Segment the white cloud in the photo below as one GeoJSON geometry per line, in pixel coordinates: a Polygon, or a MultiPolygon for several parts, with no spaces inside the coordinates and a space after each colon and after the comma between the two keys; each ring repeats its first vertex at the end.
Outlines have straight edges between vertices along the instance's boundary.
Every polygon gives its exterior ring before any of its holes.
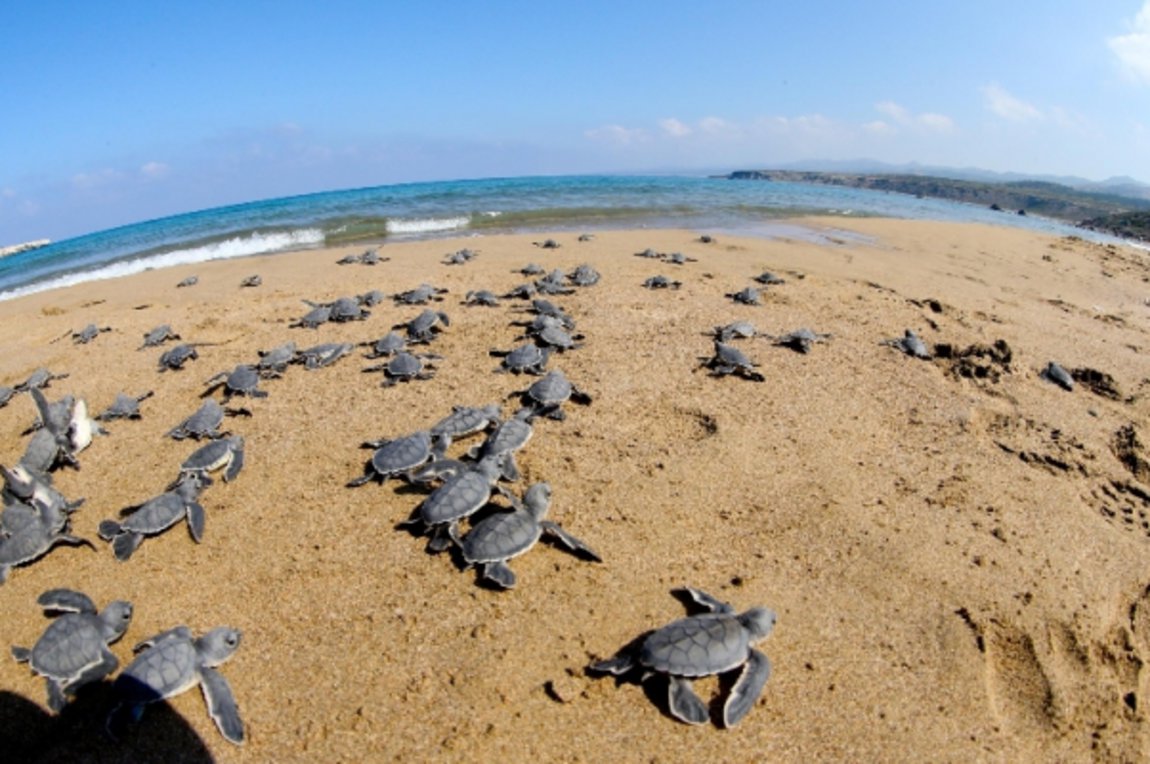
{"type": "Polygon", "coordinates": [[[915,127],[937,132],[950,132],[955,128],[954,121],[948,116],[929,112],[916,114],[905,107],[893,101],[887,100],[875,104],[874,108],[890,120],[878,120],[864,124],[863,129],[868,132],[878,134],[891,134],[897,132],[897,127],[915,128],[915,127]]]}
{"type": "Polygon", "coordinates": [[[713,135],[723,133],[739,132],[737,126],[730,122],[721,118],[712,116],[704,117],[700,122],[700,130],[705,133],[713,135]]]}
{"type": "Polygon", "coordinates": [[[861,126],[864,131],[870,133],[877,135],[890,135],[898,132],[892,125],[882,120],[876,120],[871,122],[865,123],[861,126]]]}
{"type": "Polygon", "coordinates": [[[684,137],[691,134],[694,130],[679,120],[674,118],[668,118],[660,121],[659,124],[665,133],[673,137],[684,137]]]}
{"type": "Polygon", "coordinates": [[[640,128],[628,128],[618,125],[608,125],[585,131],[585,136],[594,141],[620,145],[627,145],[644,142],[648,139],[646,131],[640,128]]]}
{"type": "Polygon", "coordinates": [[[939,132],[950,132],[956,128],[952,119],[945,115],[933,113],[924,113],[919,115],[916,120],[918,124],[928,129],[939,132]]]}
{"type": "Polygon", "coordinates": [[[907,109],[892,101],[885,101],[875,104],[875,109],[888,117],[896,123],[903,124],[908,124],[911,120],[911,116],[907,109]]]}
{"type": "Polygon", "coordinates": [[[1003,119],[1016,122],[1025,122],[1042,118],[1042,112],[1034,106],[1014,96],[995,82],[981,88],[986,107],[992,112],[1003,119]]]}
{"type": "Polygon", "coordinates": [[[164,163],[156,161],[149,161],[139,168],[140,175],[148,179],[159,179],[164,177],[169,173],[170,169],[168,165],[164,163]]]}
{"type": "Polygon", "coordinates": [[[1150,0],[1147,0],[1139,12],[1130,24],[1130,33],[1107,38],[1107,45],[1117,58],[1123,69],[1135,80],[1150,84],[1150,0]]]}

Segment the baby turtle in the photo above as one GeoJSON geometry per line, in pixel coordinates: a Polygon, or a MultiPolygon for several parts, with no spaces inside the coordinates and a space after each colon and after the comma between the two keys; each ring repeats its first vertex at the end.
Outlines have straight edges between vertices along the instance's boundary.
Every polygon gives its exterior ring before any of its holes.
{"type": "Polygon", "coordinates": [[[737,303],[756,306],[761,304],[759,292],[752,287],[746,287],[738,292],[732,293],[727,293],[725,296],[737,303]]]}
{"type": "Polygon", "coordinates": [[[433,438],[442,443],[442,447],[446,449],[451,443],[455,439],[480,432],[496,426],[500,423],[501,411],[499,404],[490,404],[482,407],[460,406],[453,406],[453,412],[431,427],[430,432],[433,438]]]}
{"type": "Polygon", "coordinates": [[[715,238],[709,235],[703,234],[698,239],[699,243],[710,244],[717,242],[715,238]]]}
{"type": "Polygon", "coordinates": [[[73,536],[68,533],[69,528],[68,505],[49,504],[30,507],[31,511],[19,512],[19,521],[5,512],[4,529],[11,532],[6,536],[0,536],[0,584],[4,583],[12,567],[30,563],[43,556],[58,544],[95,547],[87,540],[73,536]]]}
{"type": "Polygon", "coordinates": [[[785,280],[781,278],[769,271],[763,271],[762,273],[751,278],[755,281],[766,286],[786,284],[785,280]]]}
{"type": "Polygon", "coordinates": [[[570,350],[580,348],[583,344],[577,341],[583,339],[583,335],[570,333],[564,329],[559,321],[548,316],[539,316],[528,329],[524,337],[533,337],[536,342],[548,348],[560,351],[570,350]]]}
{"type": "Polygon", "coordinates": [[[69,377],[68,373],[56,374],[42,367],[34,371],[26,380],[15,387],[16,392],[26,392],[33,389],[43,389],[49,387],[51,382],[69,377]]]}
{"type": "Polygon", "coordinates": [[[38,521],[43,517],[54,523],[60,522],[60,518],[74,511],[84,503],[84,498],[70,503],[58,490],[54,488],[49,474],[38,472],[23,463],[18,463],[10,469],[0,465],[4,479],[3,498],[6,506],[0,517],[0,535],[14,533],[32,521],[38,521]],[[36,513],[36,517],[26,516],[17,519],[17,525],[10,522],[12,514],[21,514],[25,511],[19,508],[13,513],[8,512],[19,503],[36,513]]]}
{"type": "Polygon", "coordinates": [[[255,365],[259,374],[266,378],[276,378],[280,376],[286,371],[287,365],[297,360],[297,345],[293,340],[267,351],[259,351],[259,360],[255,365]]]}
{"type": "Polygon", "coordinates": [[[143,343],[139,349],[141,350],[146,348],[158,346],[169,340],[177,340],[181,339],[180,335],[174,332],[169,324],[163,324],[152,329],[144,335],[143,343]]]}
{"type": "Polygon", "coordinates": [[[361,343],[362,346],[366,346],[370,348],[365,357],[371,359],[383,357],[389,357],[402,350],[406,347],[407,340],[401,335],[394,331],[390,331],[388,334],[373,343],[371,342],[361,343]]]}
{"type": "Polygon", "coordinates": [[[665,259],[670,264],[679,265],[683,265],[689,262],[698,262],[697,258],[691,257],[679,252],[669,253],[665,259]]]}
{"type": "Polygon", "coordinates": [[[187,277],[186,277],[176,284],[176,288],[183,288],[193,286],[197,284],[199,280],[197,275],[192,275],[187,277]]]}
{"type": "Polygon", "coordinates": [[[107,332],[111,331],[111,327],[98,327],[95,323],[90,323],[82,329],[77,332],[71,332],[71,338],[75,344],[87,344],[93,340],[101,333],[107,332]]]}
{"type": "Polygon", "coordinates": [[[432,354],[414,354],[407,351],[400,351],[385,364],[364,368],[364,372],[382,371],[386,376],[381,386],[390,387],[400,382],[408,382],[412,380],[427,380],[435,377],[435,370],[433,366],[424,362],[425,360],[437,360],[443,357],[432,354]]]}
{"type": "Polygon", "coordinates": [[[312,370],[332,365],[341,358],[351,354],[354,345],[350,343],[336,343],[325,343],[299,351],[298,355],[294,362],[303,363],[306,369],[312,370]]]}
{"type": "Polygon", "coordinates": [[[588,264],[580,264],[567,276],[572,284],[582,287],[591,286],[597,284],[601,278],[601,274],[588,264]]]}
{"type": "Polygon", "coordinates": [[[256,274],[244,278],[240,283],[240,288],[250,288],[257,287],[262,285],[262,277],[256,274]]]}
{"type": "Polygon", "coordinates": [[[526,276],[540,275],[546,272],[542,266],[536,263],[530,263],[525,266],[512,272],[514,272],[526,276]]]}
{"type": "Polygon", "coordinates": [[[487,437],[483,443],[469,450],[467,457],[481,461],[486,458],[497,457],[501,460],[503,480],[516,481],[521,477],[513,453],[523,448],[533,435],[533,428],[529,421],[533,409],[523,409],[514,416],[498,425],[487,437]]]}
{"type": "Polygon", "coordinates": [[[314,307],[306,314],[288,326],[291,328],[307,328],[314,329],[330,320],[332,312],[330,305],[319,305],[314,307]]]}
{"type": "Polygon", "coordinates": [[[698,677],[722,674],[739,668],[740,673],[723,708],[723,725],[732,728],[752,709],[770,675],[771,665],[767,656],[753,647],[772,632],[777,616],[771,609],[756,607],[739,614],[731,606],[698,589],[684,588],[683,593],[708,611],[677,620],[649,634],[635,647],[625,648],[613,658],[591,664],[589,671],[621,675],[640,667],[645,673],[656,672],[668,676],[668,708],[677,719],[689,724],[702,724],[709,720],[708,708],[692,689],[691,680],[698,677]]]}
{"type": "Polygon", "coordinates": [[[531,299],[536,293],[536,288],[531,284],[522,284],[513,288],[501,296],[505,299],[531,299]]]}
{"type": "Polygon", "coordinates": [[[221,372],[205,381],[206,389],[201,395],[206,397],[218,387],[223,386],[225,401],[236,395],[258,398],[267,397],[268,393],[257,388],[261,378],[257,367],[247,364],[239,364],[230,372],[221,372]]]}
{"type": "Polygon", "coordinates": [[[544,519],[550,506],[552,489],[548,483],[536,483],[527,489],[522,502],[512,497],[513,511],[492,514],[474,525],[465,537],[459,538],[457,529],[453,529],[453,539],[457,544],[467,565],[480,565],[482,569],[480,579],[491,582],[504,589],[514,588],[517,576],[506,563],[511,559],[527,552],[545,535],[556,539],[569,550],[598,562],[602,561],[598,554],[583,542],[567,532],[554,522],[544,519]]]}
{"type": "Polygon", "coordinates": [[[445,256],[442,262],[446,265],[463,265],[478,256],[478,252],[467,248],[464,248],[445,256]]]}
{"type": "Polygon", "coordinates": [[[429,461],[442,455],[443,449],[440,445],[433,449],[432,437],[429,431],[423,430],[396,439],[364,442],[363,447],[375,449],[366,465],[364,475],[347,483],[347,487],[357,487],[377,478],[383,484],[388,478],[400,475],[406,475],[429,461]]]}
{"type": "Polygon", "coordinates": [[[431,537],[428,543],[428,551],[439,552],[449,549],[452,539],[458,536],[457,526],[459,521],[474,514],[487,504],[502,473],[500,457],[490,455],[469,468],[456,470],[418,506],[410,522],[429,530],[431,537]]]}
{"type": "Polygon", "coordinates": [[[765,381],[765,377],[754,369],[757,365],[737,348],[719,340],[714,340],[714,356],[701,358],[700,368],[705,368],[709,369],[710,376],[717,376],[736,375],[752,381],[761,382],[765,381]]]}
{"type": "Polygon", "coordinates": [[[817,333],[807,328],[802,328],[784,335],[770,338],[775,345],[788,347],[800,353],[809,353],[812,345],[832,338],[833,335],[825,333],[817,333]]]}
{"type": "Polygon", "coordinates": [[[1054,361],[1050,361],[1040,374],[1040,377],[1068,391],[1073,391],[1074,387],[1074,380],[1070,373],[1054,361]]]}
{"type": "Polygon", "coordinates": [[[747,321],[738,321],[722,326],[716,326],[709,335],[725,343],[736,338],[743,338],[748,339],[756,336],[757,331],[753,324],[747,321]]]}
{"type": "Polygon", "coordinates": [[[557,269],[545,277],[534,282],[534,288],[539,293],[553,295],[567,295],[574,294],[575,290],[567,286],[564,281],[565,276],[562,270],[557,269]]]}
{"type": "Polygon", "coordinates": [[[884,340],[880,344],[893,347],[903,352],[912,357],[925,360],[930,360],[932,356],[927,346],[912,329],[906,329],[903,337],[884,340]]]}
{"type": "Polygon", "coordinates": [[[205,522],[204,510],[197,500],[202,488],[207,484],[199,472],[187,472],[175,486],[142,504],[126,508],[120,513],[127,516],[119,522],[110,519],[102,521],[98,527],[98,535],[106,541],[110,541],[115,557],[120,561],[127,561],[146,537],[158,534],[186,518],[192,539],[198,544],[202,539],[205,522]]]}
{"type": "Polygon", "coordinates": [[[11,653],[17,662],[28,663],[31,669],[45,679],[49,708],[57,714],[63,709],[69,696],[74,696],[82,686],[100,681],[119,666],[118,658],[107,648],[124,634],[132,618],[132,606],[130,602],[119,600],[111,602],[103,611],[98,612],[94,602],[82,592],[65,589],[53,589],[43,592],[36,601],[53,620],[32,648],[12,646],[11,653]]]}
{"type": "Polygon", "coordinates": [[[443,297],[440,295],[446,294],[448,290],[444,288],[438,288],[425,283],[415,289],[396,294],[392,297],[396,304],[415,305],[427,304],[430,301],[442,301],[443,297]]]}
{"type": "Polygon", "coordinates": [[[545,366],[552,351],[551,347],[542,347],[532,342],[528,342],[509,351],[491,350],[488,355],[504,358],[501,365],[494,370],[498,373],[525,373],[533,375],[543,375],[545,366]]]}
{"type": "Polygon", "coordinates": [[[228,627],[218,627],[195,639],[188,626],[179,626],[135,645],[136,656],[117,678],[113,685],[118,701],[108,718],[107,729],[113,738],[119,737],[127,719],[138,721],[147,705],[176,696],[198,685],[201,689],[211,718],[225,739],[238,745],[244,742],[244,727],[232,690],[224,677],[216,669],[234,655],[241,642],[241,631],[228,627]]]}
{"type": "Polygon", "coordinates": [[[161,372],[167,370],[177,370],[182,369],[185,363],[190,360],[198,359],[198,353],[195,346],[188,344],[180,344],[162,353],[159,359],[159,369],[161,372]]]}
{"type": "Polygon", "coordinates": [[[191,438],[197,440],[204,438],[214,439],[223,436],[218,428],[222,423],[226,412],[223,406],[214,399],[208,397],[197,411],[166,434],[176,440],[191,438]]]}
{"type": "Polygon", "coordinates": [[[243,437],[237,435],[214,440],[197,449],[180,465],[181,477],[169,490],[176,487],[184,480],[184,476],[191,474],[198,476],[203,485],[209,485],[208,473],[224,469],[223,480],[230,483],[237,477],[244,465],[244,454],[245,442],[243,437]]]}
{"type": "Polygon", "coordinates": [[[676,280],[672,280],[663,275],[656,275],[646,279],[642,284],[645,288],[652,289],[679,289],[683,283],[676,280]]]}
{"type": "Polygon", "coordinates": [[[634,253],[634,256],[649,259],[665,259],[665,254],[659,252],[652,248],[647,248],[642,251],[634,253]]]}
{"type": "Polygon", "coordinates": [[[569,399],[582,405],[591,404],[591,397],[570,383],[562,371],[557,369],[548,373],[525,390],[511,393],[508,397],[519,395],[523,397],[525,407],[530,409],[530,417],[544,416],[557,420],[564,420],[566,415],[560,406],[569,399]]]}
{"type": "Polygon", "coordinates": [[[383,262],[387,262],[392,259],[389,257],[379,255],[379,248],[377,247],[366,250],[360,257],[360,263],[369,266],[373,266],[383,262]]]}
{"type": "Polygon", "coordinates": [[[462,304],[470,306],[475,306],[498,307],[499,303],[498,298],[494,293],[489,290],[475,290],[467,292],[462,304]]]}
{"type": "Polygon", "coordinates": [[[101,421],[109,421],[117,419],[141,419],[139,404],[153,395],[153,391],[148,391],[139,396],[128,395],[122,392],[118,393],[115,400],[111,405],[95,418],[101,421]]]}
{"type": "Polygon", "coordinates": [[[533,245],[544,249],[555,249],[560,248],[561,245],[553,239],[548,238],[540,242],[532,242],[533,245]]]}
{"type": "Polygon", "coordinates": [[[360,302],[357,297],[341,297],[326,306],[330,308],[329,321],[339,323],[353,321],[365,320],[372,314],[360,302]]]}
{"type": "Polygon", "coordinates": [[[594,234],[586,233],[578,235],[577,239],[578,242],[588,242],[593,241],[595,237],[594,234]]]}
{"type": "Polygon", "coordinates": [[[385,294],[380,290],[374,289],[357,296],[356,298],[359,304],[365,307],[372,307],[381,304],[385,299],[385,294]]]}
{"type": "Polygon", "coordinates": [[[408,323],[396,324],[392,329],[407,328],[407,343],[418,344],[425,344],[434,339],[436,335],[442,331],[441,325],[445,327],[450,325],[450,319],[445,312],[426,309],[408,323]]]}

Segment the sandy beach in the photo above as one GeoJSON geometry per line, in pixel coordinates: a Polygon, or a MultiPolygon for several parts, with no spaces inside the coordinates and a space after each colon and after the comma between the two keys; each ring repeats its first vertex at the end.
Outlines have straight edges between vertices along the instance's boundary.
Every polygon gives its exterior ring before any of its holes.
{"type": "MultiPolygon", "coordinates": [[[[0,585],[3,647],[33,644],[48,623],[35,601],[47,588],[79,588],[102,606],[115,598],[134,603],[132,626],[112,648],[124,667],[136,642],[182,623],[199,633],[225,623],[243,631],[243,645],[220,670],[234,691],[248,734],[242,747],[223,740],[195,689],[148,711],[119,744],[102,736],[111,685],[89,687],[60,717],[48,716],[43,681],[13,659],[0,660],[0,748],[28,761],[653,761],[1131,761],[1147,759],[1150,641],[1150,263],[1145,252],[1005,228],[927,222],[804,220],[828,232],[831,244],[723,236],[707,245],[689,230],[602,231],[589,242],[556,232],[557,250],[532,246],[545,236],[487,236],[384,245],[379,266],[334,264],[357,246],[182,266],[0,302],[0,384],[15,385],[40,366],[70,375],[44,390],[49,400],[75,394],[98,413],[119,393],[153,392],[138,421],[117,421],[54,480],[67,498],[85,497],[71,528],[97,548],[59,546],[0,585]],[[600,283],[552,299],[574,317],[584,345],[549,360],[594,400],[588,405],[565,404],[566,421],[536,420],[534,436],[517,457],[523,476],[511,491],[544,480],[554,487],[550,518],[602,555],[597,564],[545,542],[511,562],[519,585],[497,592],[407,530],[397,529],[427,493],[397,480],[348,488],[370,454],[360,443],[424,430],[459,406],[501,403],[509,416],[532,377],[498,374],[489,351],[517,346],[524,301],[508,299],[495,308],[461,305],[469,290],[506,291],[530,279],[513,272],[531,262],[568,271],[586,262],[603,274],[600,283]],[[129,561],[119,563],[95,531],[100,522],[163,491],[197,444],[164,435],[199,406],[206,380],[291,339],[300,345],[373,341],[423,310],[389,298],[426,282],[442,288],[450,325],[423,351],[441,355],[434,378],[383,388],[359,349],[326,369],[292,366],[225,426],[246,439],[246,464],[237,479],[205,490],[206,531],[197,545],[183,523],[145,541],[129,561]],[[777,611],[778,626],[760,645],[774,672],[750,714],[731,730],[718,723],[731,676],[694,682],[715,721],[690,727],[667,714],[665,681],[619,681],[585,671],[641,634],[689,613],[672,591],[685,585],[704,590],[742,610],[761,605],[777,611]],[[759,338],[735,340],[766,381],[711,377],[697,366],[711,351],[710,329],[738,319],[774,336],[804,327],[833,336],[803,354],[759,338]],[[389,297],[364,321],[291,329],[308,305],[375,289],[389,297]],[[157,372],[160,348],[139,349],[145,332],[163,323],[200,348],[182,371],[157,372]],[[909,327],[940,352],[926,362],[881,344],[909,327]],[[728,299],[766,269],[784,278],[751,307],[728,299]],[[1051,360],[1094,381],[1067,392],[1038,375],[1051,360]],[[697,258],[683,266],[632,256],[648,248],[697,258]],[[91,323],[112,328],[83,346],[64,336],[91,323]],[[657,273],[683,283],[677,291],[642,288],[657,273]],[[462,246],[480,253],[464,266],[441,263],[462,246]],[[254,273],[262,286],[239,288],[254,273]]],[[[30,395],[18,394],[0,412],[0,464],[20,459],[35,412],[30,395]]],[[[455,457],[483,439],[475,434],[451,446],[455,457]]]]}

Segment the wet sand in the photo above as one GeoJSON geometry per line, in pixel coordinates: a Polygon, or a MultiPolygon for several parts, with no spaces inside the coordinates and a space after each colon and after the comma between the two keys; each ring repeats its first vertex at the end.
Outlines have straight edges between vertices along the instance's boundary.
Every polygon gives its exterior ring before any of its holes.
{"type": "MultiPolygon", "coordinates": [[[[1150,695],[1150,464],[1150,267],[1145,253],[1003,228],[888,220],[827,221],[829,243],[724,237],[705,245],[692,230],[605,231],[586,244],[560,232],[556,250],[533,247],[540,236],[493,236],[385,245],[380,266],[335,265],[352,247],[178,267],[0,302],[0,384],[16,384],[41,365],[71,375],[45,390],[50,401],[70,392],[102,411],[118,393],[154,391],[139,421],[118,421],[54,481],[68,498],[87,497],[72,526],[98,549],[59,547],[0,586],[0,642],[31,646],[47,624],[34,599],[49,587],[77,587],[102,605],[119,597],[135,603],[135,620],[114,651],[124,666],[135,642],[182,623],[199,633],[222,623],[242,629],[243,645],[222,669],[239,703],[249,739],[239,748],[219,736],[195,690],[148,712],[119,745],[101,737],[108,686],[91,688],[59,720],[46,717],[43,682],[11,659],[0,663],[0,743],[41,760],[394,761],[962,761],[1137,760],[1150,756],[1145,704],[1150,695]],[[512,271],[530,262],[567,271],[585,262],[602,272],[602,282],[553,299],[575,318],[586,344],[551,358],[594,402],[567,406],[566,421],[541,420],[518,459],[526,485],[545,479],[555,490],[550,517],[602,555],[597,565],[544,542],[511,563],[520,581],[511,592],[483,588],[447,554],[429,555],[424,540],[398,528],[425,494],[398,481],[346,489],[369,455],[358,444],[427,428],[460,404],[501,402],[509,415],[532,378],[496,374],[488,349],[516,346],[517,299],[493,308],[460,305],[469,289],[504,291],[528,280],[512,271]],[[372,341],[423,309],[384,302],[364,321],[302,329],[288,326],[317,302],[380,288],[389,296],[424,282],[443,287],[451,325],[425,350],[444,356],[433,379],[383,388],[358,351],[327,369],[292,367],[226,427],[247,438],[246,466],[236,481],[205,490],[206,533],[198,546],[182,525],[150,539],[124,564],[95,533],[99,522],[162,491],[195,444],[163,435],[200,405],[205,380],[283,342],[372,341]],[[777,628],[761,645],[775,669],[760,699],[738,727],[687,726],[667,715],[664,684],[588,676],[585,666],[687,612],[672,589],[702,588],[742,610],[761,604],[778,612],[777,628]],[[712,378],[696,367],[712,348],[704,332],[737,319],[775,335],[805,326],[834,336],[804,355],[757,338],[736,341],[766,379],[712,378]],[[144,332],[163,322],[202,348],[183,371],[157,373],[160,348],[138,351],[144,332]],[[922,362],[880,344],[908,327],[952,356],[922,362]],[[1050,359],[1103,382],[1066,392],[1038,376],[1050,359]],[[767,269],[787,283],[763,288],[761,306],[736,305],[728,297],[767,269]],[[113,328],[85,346],[58,338],[91,322],[113,328]],[[681,266],[631,256],[648,247],[698,258],[681,266]],[[465,266],[444,266],[441,258],[465,245],[481,253],[465,266]],[[644,290],[643,279],[660,273],[683,283],[679,290],[644,290]],[[966,354],[1002,339],[1011,356],[966,354]],[[240,280],[256,272],[263,286],[241,290],[240,280]],[[195,273],[198,286],[174,288],[195,273]]],[[[29,395],[17,395],[0,413],[0,463],[16,462],[35,411],[29,395]]],[[[717,721],[731,678],[694,682],[717,721]]],[[[481,440],[473,435],[451,447],[455,455],[481,440]]]]}

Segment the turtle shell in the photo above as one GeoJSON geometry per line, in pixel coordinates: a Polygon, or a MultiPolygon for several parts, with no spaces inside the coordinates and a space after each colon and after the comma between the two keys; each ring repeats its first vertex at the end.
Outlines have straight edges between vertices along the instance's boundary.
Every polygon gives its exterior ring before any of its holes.
{"type": "Polygon", "coordinates": [[[88,613],[67,613],[55,618],[31,650],[30,666],[41,675],[66,682],[77,678],[88,669],[102,663],[106,652],[101,620],[97,615],[88,613]]]}
{"type": "Polygon", "coordinates": [[[448,523],[471,515],[486,504],[491,495],[493,481],[488,475],[478,470],[467,470],[453,475],[423,501],[420,507],[421,518],[428,525],[448,523]]]}
{"type": "Polygon", "coordinates": [[[185,471],[195,471],[202,470],[213,471],[223,466],[228,460],[234,449],[231,439],[221,439],[212,441],[201,447],[191,454],[181,465],[181,469],[185,471]]]}
{"type": "Polygon", "coordinates": [[[185,516],[187,510],[185,501],[178,493],[168,492],[152,498],[123,520],[120,526],[123,531],[148,535],[158,533],[173,525],[185,516]]]}
{"type": "Polygon", "coordinates": [[[563,374],[557,371],[552,371],[529,387],[528,394],[534,400],[542,404],[561,403],[569,399],[572,393],[572,388],[570,383],[563,374]]]}
{"type": "Polygon", "coordinates": [[[540,538],[542,531],[539,522],[526,511],[514,511],[491,515],[473,527],[462,541],[462,554],[469,563],[484,563],[511,559],[529,550],[540,538]]]}
{"type": "Polygon", "coordinates": [[[372,467],[379,475],[390,475],[418,467],[428,459],[431,453],[431,440],[428,431],[420,431],[413,434],[390,441],[374,451],[371,458],[372,467]]]}
{"type": "Polygon", "coordinates": [[[651,634],[643,643],[639,659],[644,666],[677,676],[696,677],[725,672],[746,662],[750,648],[749,634],[735,614],[706,613],[674,621],[651,634]]]}
{"type": "Polygon", "coordinates": [[[125,668],[115,682],[115,688],[124,700],[130,703],[148,703],[176,696],[199,683],[199,672],[200,658],[192,640],[181,638],[169,638],[160,641],[143,651],[125,668]]]}
{"type": "Polygon", "coordinates": [[[531,425],[522,419],[514,418],[504,422],[489,436],[482,449],[484,454],[493,455],[508,453],[523,447],[533,435],[533,429],[531,425]]]}

